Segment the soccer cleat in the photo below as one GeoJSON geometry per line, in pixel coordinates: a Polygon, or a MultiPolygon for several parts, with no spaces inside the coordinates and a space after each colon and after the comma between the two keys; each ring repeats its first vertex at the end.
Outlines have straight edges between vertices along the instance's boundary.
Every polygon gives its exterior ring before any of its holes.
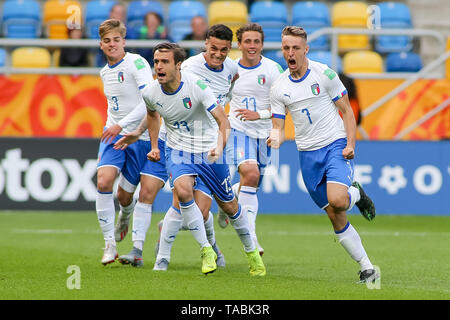
{"type": "Polygon", "coordinates": [[[221,228],[226,228],[228,226],[229,222],[229,218],[227,214],[219,207],[218,214],[218,223],[221,228]]]}
{"type": "Polygon", "coordinates": [[[158,228],[159,236],[156,244],[154,249],[155,257],[157,257],[159,250],[161,234],[161,232],[163,224],[163,220],[160,220],[157,226],[158,228]]]}
{"type": "Polygon", "coordinates": [[[375,206],[373,202],[370,198],[365,192],[360,184],[356,181],[355,181],[351,184],[360,191],[360,199],[356,204],[361,213],[368,221],[372,221],[375,217],[376,215],[375,206]]]}
{"type": "Polygon", "coordinates": [[[218,267],[225,267],[226,265],[225,259],[223,254],[220,250],[217,245],[217,243],[215,243],[212,247],[217,256],[217,258],[216,263],[218,267]]]}
{"type": "Polygon", "coordinates": [[[165,258],[162,258],[156,261],[155,262],[153,269],[155,271],[167,271],[169,263],[165,258]]]}
{"type": "Polygon", "coordinates": [[[367,283],[371,282],[374,283],[379,277],[379,276],[375,269],[367,269],[369,270],[359,271],[359,275],[360,279],[358,283],[367,283]]]}
{"type": "Polygon", "coordinates": [[[207,274],[212,273],[217,270],[216,258],[217,260],[217,255],[212,248],[212,247],[208,246],[210,247],[204,247],[201,249],[202,267],[202,273],[206,275],[207,274]]]}
{"type": "Polygon", "coordinates": [[[143,264],[142,250],[134,247],[133,248],[129,254],[120,256],[118,261],[122,264],[130,264],[135,267],[143,267],[144,263],[143,264]]]}
{"type": "Polygon", "coordinates": [[[255,251],[250,252],[246,252],[248,260],[248,262],[250,270],[250,275],[253,276],[265,276],[266,274],[266,270],[258,249],[253,250],[255,251]]]}
{"type": "Polygon", "coordinates": [[[126,217],[123,217],[120,213],[119,216],[117,223],[115,227],[114,233],[116,242],[119,242],[123,240],[126,236],[128,232],[129,221],[130,219],[131,214],[126,217]]]}
{"type": "Polygon", "coordinates": [[[118,255],[117,251],[116,246],[109,244],[104,249],[104,254],[101,260],[102,265],[106,265],[112,263],[117,259],[118,255]]]}

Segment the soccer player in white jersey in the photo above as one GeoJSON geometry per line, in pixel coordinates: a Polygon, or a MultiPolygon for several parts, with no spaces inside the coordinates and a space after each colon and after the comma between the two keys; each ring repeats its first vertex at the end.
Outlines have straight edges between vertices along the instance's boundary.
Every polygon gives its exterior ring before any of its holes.
{"type": "MultiPolygon", "coordinates": [[[[99,28],[100,40],[100,47],[107,59],[107,64],[100,72],[108,105],[106,127],[101,139],[97,169],[97,180],[96,209],[100,226],[104,235],[105,245],[104,254],[101,261],[104,265],[111,263],[118,257],[114,232],[115,209],[113,195],[113,187],[115,179],[120,171],[119,184],[117,194],[120,205],[119,220],[127,220],[132,212],[134,220],[134,229],[136,229],[135,245],[137,252],[141,254],[145,235],[142,231],[151,222],[152,203],[156,194],[155,186],[162,185],[160,180],[156,185],[153,169],[160,165],[146,161],[146,153],[151,149],[148,133],[142,134],[135,146],[124,151],[113,149],[114,142],[124,135],[134,130],[146,112],[145,104],[140,92],[144,87],[154,82],[150,66],[146,60],[138,55],[125,52],[125,43],[126,27],[118,20],[110,19],[103,22],[99,28]],[[133,194],[140,180],[141,186],[138,202],[134,203],[133,194]]],[[[142,260],[138,255],[135,264],[142,265],[142,260]]]]}
{"type": "MultiPolygon", "coordinates": [[[[238,68],[239,77],[233,85],[232,96],[230,103],[229,121],[232,129],[227,145],[227,163],[237,166],[240,177],[240,182],[233,186],[241,207],[247,207],[252,237],[262,256],[264,250],[259,243],[256,234],[256,217],[258,210],[257,190],[266,166],[269,162],[271,149],[266,146],[266,141],[272,128],[270,106],[270,87],[283,71],[279,64],[261,55],[264,39],[263,27],[256,23],[250,23],[238,29],[236,33],[239,48],[243,55],[238,61],[238,68]]],[[[221,227],[226,227],[229,221],[223,211],[219,210],[218,222],[221,227]]]]}
{"type": "Polygon", "coordinates": [[[153,139],[158,136],[159,128],[159,114],[163,117],[167,132],[166,149],[165,153],[170,182],[179,201],[182,216],[201,248],[202,262],[202,272],[206,274],[215,271],[217,267],[215,260],[217,256],[206,238],[201,212],[194,200],[194,186],[197,179],[201,179],[212,192],[219,206],[230,215],[230,220],[244,246],[250,269],[250,274],[254,276],[264,276],[266,272],[264,265],[256,247],[250,235],[246,211],[241,209],[232,191],[228,166],[220,161],[228,137],[229,122],[221,105],[217,103],[217,99],[207,85],[199,78],[187,72],[181,72],[180,68],[184,55],[184,50],[175,43],[162,43],[155,47],[154,52],[155,72],[159,83],[154,83],[143,90],[143,97],[147,107],[147,119],[152,148],[147,157],[152,161],[158,161],[160,157],[160,151],[153,139]],[[207,114],[211,113],[218,125],[219,135],[207,114]]]}
{"type": "Polygon", "coordinates": [[[355,139],[356,124],[346,90],[336,73],[325,65],[305,58],[308,51],[307,35],[303,28],[295,26],[286,26],[282,32],[282,52],[289,67],[271,87],[271,104],[273,128],[267,143],[273,148],[279,148],[284,139],[284,127],[286,108],[291,114],[295,129],[295,136],[303,179],[310,195],[318,207],[325,210],[331,222],[339,241],[352,258],[360,264],[360,282],[374,281],[377,275],[373,266],[368,257],[357,232],[348,220],[346,212],[356,204],[364,217],[371,221],[375,216],[375,207],[372,201],[365,193],[359,183],[353,181],[354,169],[355,139]],[[338,115],[341,111],[343,118],[338,115]]]}
{"type": "MultiPolygon", "coordinates": [[[[216,97],[219,104],[225,106],[227,96],[234,81],[239,77],[237,63],[227,56],[231,48],[233,36],[232,30],[222,24],[217,24],[210,27],[207,31],[205,43],[205,51],[186,60],[181,64],[181,70],[186,73],[194,74],[206,83],[216,97]]],[[[180,228],[187,229],[186,225],[182,225],[179,215],[172,213],[166,215],[160,228],[161,235],[156,247],[157,259],[169,259],[172,246],[176,236],[177,232],[180,228]]],[[[210,212],[212,200],[212,195],[205,192],[201,189],[195,191],[195,196],[196,202],[199,206],[204,218],[205,223],[213,223],[213,216],[210,212]]],[[[215,250],[220,255],[217,261],[218,266],[225,267],[225,260],[222,252],[215,250]]],[[[217,130],[217,124],[213,117],[208,113],[211,121],[217,130]]],[[[212,132],[212,134],[217,134],[217,132],[212,132]]]]}

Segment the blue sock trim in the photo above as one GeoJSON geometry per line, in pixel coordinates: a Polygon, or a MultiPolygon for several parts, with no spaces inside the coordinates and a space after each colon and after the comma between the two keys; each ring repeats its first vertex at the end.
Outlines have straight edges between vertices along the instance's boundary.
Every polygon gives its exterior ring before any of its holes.
{"type": "Polygon", "coordinates": [[[195,203],[194,199],[190,200],[192,201],[184,202],[179,202],[181,208],[182,207],[186,208],[188,207],[195,203]]]}
{"type": "Polygon", "coordinates": [[[98,190],[96,191],[100,194],[112,194],[112,192],[102,192],[98,190]]]}
{"type": "Polygon", "coordinates": [[[350,224],[349,220],[346,225],[342,230],[336,231],[335,230],[335,234],[340,234],[346,231],[350,225],[350,224]]]}
{"type": "Polygon", "coordinates": [[[238,210],[234,215],[229,217],[229,218],[234,220],[238,218],[240,216],[241,212],[241,206],[242,205],[238,204],[238,210]]]}
{"type": "Polygon", "coordinates": [[[240,192],[243,193],[252,195],[256,195],[256,192],[253,192],[245,191],[241,189],[240,192]]]}
{"type": "Polygon", "coordinates": [[[177,212],[177,213],[181,215],[181,211],[175,207],[173,206],[170,207],[177,212]]]}

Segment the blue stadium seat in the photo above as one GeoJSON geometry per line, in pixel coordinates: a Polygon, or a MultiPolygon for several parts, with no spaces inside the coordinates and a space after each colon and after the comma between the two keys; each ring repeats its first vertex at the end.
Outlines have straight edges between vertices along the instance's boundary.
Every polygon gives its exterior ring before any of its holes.
{"type": "MultiPolygon", "coordinates": [[[[396,2],[382,2],[378,4],[380,19],[380,28],[412,28],[412,23],[410,10],[408,6],[402,3],[396,2]]],[[[384,53],[392,52],[411,51],[413,46],[411,36],[386,36],[384,35],[376,37],[375,42],[375,48],[377,52],[384,53]]]]}
{"type": "Polygon", "coordinates": [[[87,38],[95,39],[99,39],[98,31],[99,25],[105,20],[109,18],[109,14],[111,9],[116,2],[115,0],[92,0],[87,3],[85,9],[85,30],[87,38]]]}
{"type": "MultiPolygon", "coordinates": [[[[292,10],[292,24],[294,25],[303,27],[309,35],[319,29],[329,27],[331,26],[330,19],[330,14],[329,9],[326,4],[316,1],[308,1],[304,2],[297,2],[293,5],[292,10]]],[[[312,41],[308,41],[311,50],[329,50],[329,36],[323,36],[312,41]]]]}
{"type": "Polygon", "coordinates": [[[271,59],[279,64],[285,71],[287,68],[288,67],[286,62],[281,51],[282,50],[264,50],[263,55],[264,56],[267,58],[271,59]]]}
{"type": "Polygon", "coordinates": [[[0,48],[0,67],[1,67],[5,66],[6,62],[6,52],[4,48],[0,48]]]}
{"type": "Polygon", "coordinates": [[[187,34],[191,33],[191,19],[196,16],[200,16],[207,18],[206,8],[201,2],[197,1],[174,1],[170,3],[168,10],[168,20],[169,36],[172,40],[176,42],[182,40],[187,34]]]}
{"type": "Polygon", "coordinates": [[[288,23],[287,17],[288,13],[286,5],[282,2],[262,1],[260,2],[255,2],[251,5],[250,10],[250,21],[252,22],[259,23],[263,28],[265,36],[265,41],[281,41],[281,32],[288,23]]]}
{"type": "Polygon", "coordinates": [[[421,56],[417,54],[412,52],[394,52],[396,53],[391,53],[387,55],[386,60],[386,72],[419,72],[422,68],[422,61],[421,56]]]}
{"type": "MultiPolygon", "coordinates": [[[[332,53],[329,51],[309,51],[307,55],[308,59],[322,63],[328,65],[331,69],[332,67],[332,53]]],[[[340,56],[338,54],[337,59],[337,69],[334,71],[341,72],[342,70],[342,60],[340,56]]]]}
{"type": "Polygon", "coordinates": [[[9,38],[36,38],[41,36],[41,8],[39,2],[32,0],[6,0],[3,5],[3,17],[2,22],[3,36],[9,38]]]}
{"type": "Polygon", "coordinates": [[[154,12],[160,15],[160,16],[164,22],[164,10],[162,4],[157,1],[153,1],[142,0],[138,1],[130,1],[128,5],[127,12],[127,39],[139,39],[139,29],[144,25],[144,21],[145,15],[149,12],[154,12]]]}

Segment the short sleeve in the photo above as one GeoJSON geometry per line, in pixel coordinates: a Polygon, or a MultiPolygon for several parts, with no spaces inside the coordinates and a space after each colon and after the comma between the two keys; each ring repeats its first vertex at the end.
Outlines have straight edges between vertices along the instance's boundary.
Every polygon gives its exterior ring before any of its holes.
{"type": "Polygon", "coordinates": [[[341,81],[339,77],[335,71],[329,68],[325,68],[322,72],[321,76],[322,76],[323,85],[326,91],[327,91],[333,102],[335,102],[346,94],[347,94],[347,91],[345,87],[341,81]]]}
{"type": "Polygon", "coordinates": [[[286,113],[285,111],[285,107],[284,103],[278,94],[277,85],[276,87],[275,85],[271,87],[270,94],[270,102],[272,114],[272,118],[286,119],[285,118],[286,113]]]}
{"type": "Polygon", "coordinates": [[[148,110],[151,111],[156,111],[155,105],[153,104],[151,91],[150,86],[145,86],[141,91],[142,97],[148,110]]]}
{"type": "Polygon", "coordinates": [[[132,67],[132,73],[140,90],[147,86],[152,82],[154,81],[152,71],[150,66],[146,59],[138,55],[137,56],[133,58],[132,67]]]}
{"type": "Polygon", "coordinates": [[[219,104],[216,97],[215,96],[212,91],[201,79],[197,79],[194,85],[197,89],[195,91],[198,97],[197,97],[202,103],[206,109],[210,112],[216,108],[219,104]]]}

